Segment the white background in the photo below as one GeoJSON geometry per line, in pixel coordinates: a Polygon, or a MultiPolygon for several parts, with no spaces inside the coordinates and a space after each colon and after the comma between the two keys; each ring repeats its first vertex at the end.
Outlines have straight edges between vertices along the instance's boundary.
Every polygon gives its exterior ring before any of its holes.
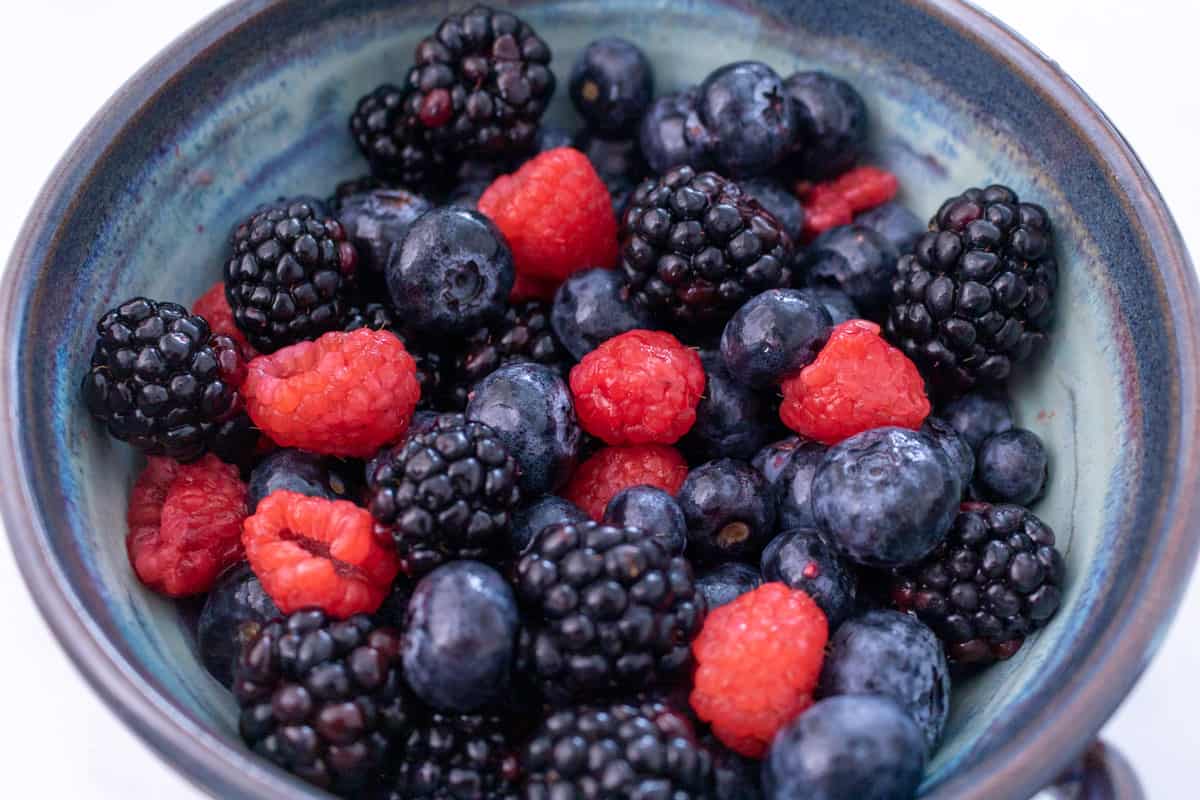
{"type": "MultiPolygon", "coordinates": [[[[75,134],[120,84],[178,34],[220,5],[216,0],[6,0],[0,21],[5,35],[0,52],[0,254],[8,250],[39,187],[75,134]]],[[[1196,89],[1199,13],[1193,0],[985,0],[980,3],[1058,61],[1109,114],[1147,164],[1196,255],[1200,253],[1200,94],[1196,89]]],[[[93,694],[69,664],[35,610],[7,549],[0,546],[0,613],[5,621],[5,652],[0,655],[0,716],[0,764],[5,796],[94,799],[131,796],[192,799],[202,797],[140,743],[93,694]]],[[[1105,736],[1120,746],[1136,765],[1151,799],[1196,797],[1195,761],[1200,745],[1200,617],[1200,592],[1193,587],[1165,644],[1146,676],[1106,729],[1105,736]]]]}

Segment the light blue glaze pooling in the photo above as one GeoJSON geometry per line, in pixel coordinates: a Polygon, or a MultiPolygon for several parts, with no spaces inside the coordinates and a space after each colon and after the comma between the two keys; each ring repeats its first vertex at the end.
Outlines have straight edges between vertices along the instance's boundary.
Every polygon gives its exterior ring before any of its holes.
{"type": "MultiPolygon", "coordinates": [[[[560,87],[551,116],[559,124],[574,124],[562,86],[569,64],[587,41],[604,34],[624,35],[645,47],[658,67],[660,91],[700,80],[709,69],[733,59],[762,58],[783,73],[816,66],[849,78],[871,106],[876,159],[901,175],[905,202],[927,217],[943,198],[970,185],[1001,181],[1049,209],[1057,227],[1061,279],[1054,347],[1014,386],[1020,423],[1042,435],[1052,452],[1050,492],[1037,510],[1058,532],[1070,572],[1062,612],[1012,660],[956,688],[946,741],[931,763],[924,789],[933,797],[1024,797],[1071,757],[1122,697],[1174,603],[1169,595],[1142,602],[1148,587],[1176,588],[1189,569],[1194,547],[1195,455],[1179,445],[1196,437],[1196,293],[1179,240],[1152,187],[1114,134],[1064,79],[989,21],[953,2],[863,2],[560,0],[514,4],[552,45],[560,87]]],[[[252,206],[284,194],[322,194],[364,170],[344,126],[356,98],[384,80],[401,81],[415,42],[456,2],[241,2],[181,42],[134,82],[89,129],[52,180],[14,253],[3,305],[7,373],[1,388],[8,411],[6,523],[38,600],[89,678],[168,757],[219,796],[311,796],[313,791],[248,758],[236,742],[234,704],[198,663],[176,606],[142,590],[129,570],[123,546],[125,505],[138,461],[87,419],[77,395],[97,317],[113,304],[135,293],[188,303],[219,277],[228,228],[252,206]]]]}

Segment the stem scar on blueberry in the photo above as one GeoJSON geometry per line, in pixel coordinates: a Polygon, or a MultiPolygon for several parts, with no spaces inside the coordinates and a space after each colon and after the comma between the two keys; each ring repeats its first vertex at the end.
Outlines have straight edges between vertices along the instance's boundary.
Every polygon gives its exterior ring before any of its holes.
{"type": "Polygon", "coordinates": [[[722,547],[729,548],[747,540],[750,536],[751,532],[750,528],[745,522],[739,521],[735,521],[724,526],[718,534],[717,540],[722,547]]]}

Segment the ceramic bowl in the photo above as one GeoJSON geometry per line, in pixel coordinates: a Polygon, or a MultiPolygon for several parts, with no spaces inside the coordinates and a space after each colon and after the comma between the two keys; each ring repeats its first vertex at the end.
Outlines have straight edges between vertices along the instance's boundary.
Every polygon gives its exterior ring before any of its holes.
{"type": "MultiPolygon", "coordinates": [[[[574,125],[563,77],[584,43],[603,34],[623,35],[647,49],[656,64],[660,92],[695,82],[720,63],[747,58],[766,60],[782,73],[818,67],[853,80],[871,108],[874,158],[901,176],[904,202],[925,217],[946,197],[969,186],[1001,181],[1048,208],[1055,222],[1062,279],[1052,348],[1012,386],[1019,422],[1045,439],[1052,455],[1050,491],[1037,509],[1057,532],[1069,569],[1062,611],[1016,657],[957,687],[944,743],[930,763],[923,792],[934,798],[1025,798],[1083,748],[1128,691],[1163,633],[1191,568],[1197,540],[1200,325],[1195,278],[1174,223],[1135,155],[1095,105],[1047,59],[996,21],[956,1],[701,0],[647,5],[639,0],[510,2],[551,44],[560,81],[551,121],[574,125]]],[[[417,39],[459,2],[420,3],[401,0],[243,0],[220,11],[180,38],[122,88],[72,145],[44,189],[16,245],[2,286],[4,519],[22,569],[43,612],[83,674],[125,720],[179,770],[215,796],[257,798],[321,796],[240,747],[233,700],[200,666],[185,618],[176,606],[140,588],[126,561],[124,507],[140,459],[88,420],[77,390],[91,351],[94,322],[105,309],[134,294],[189,303],[220,276],[229,226],[252,206],[285,194],[323,194],[365,170],[345,127],[355,100],[383,80],[401,80],[417,39]]]]}

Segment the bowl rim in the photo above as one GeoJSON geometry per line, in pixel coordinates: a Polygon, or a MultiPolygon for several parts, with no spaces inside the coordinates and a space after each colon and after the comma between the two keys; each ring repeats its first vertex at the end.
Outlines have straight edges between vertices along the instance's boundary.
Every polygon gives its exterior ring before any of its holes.
{"type": "MultiPolygon", "coordinates": [[[[1100,643],[1060,690],[1053,708],[1044,708],[1025,719],[1019,732],[984,759],[963,768],[934,788],[928,798],[1024,798],[1041,788],[1085,745],[1132,688],[1168,628],[1193,568],[1200,532],[1200,450],[1181,446],[1198,438],[1200,419],[1200,287],[1180,233],[1155,185],[1125,139],[1084,91],[1052,60],[1004,24],[964,0],[902,0],[962,33],[1010,68],[1068,118],[1097,157],[1111,168],[1110,181],[1124,191],[1129,212],[1160,269],[1180,373],[1178,390],[1179,436],[1167,458],[1168,491],[1155,516],[1155,528],[1164,531],[1158,556],[1142,559],[1128,581],[1147,591],[1131,591],[1104,628],[1100,643]]],[[[26,288],[34,281],[35,243],[53,238],[55,223],[47,213],[63,198],[71,199],[103,159],[108,147],[178,73],[224,37],[288,0],[235,0],[185,31],[129,79],[86,124],[43,185],[14,244],[0,287],[0,326],[5,368],[0,384],[0,468],[18,479],[0,494],[0,509],[17,564],[37,606],[75,667],[115,714],[161,757],[200,789],[218,797],[326,796],[193,724],[166,699],[148,691],[73,600],[53,559],[45,523],[35,512],[30,477],[21,471],[17,350],[26,288]]]]}

